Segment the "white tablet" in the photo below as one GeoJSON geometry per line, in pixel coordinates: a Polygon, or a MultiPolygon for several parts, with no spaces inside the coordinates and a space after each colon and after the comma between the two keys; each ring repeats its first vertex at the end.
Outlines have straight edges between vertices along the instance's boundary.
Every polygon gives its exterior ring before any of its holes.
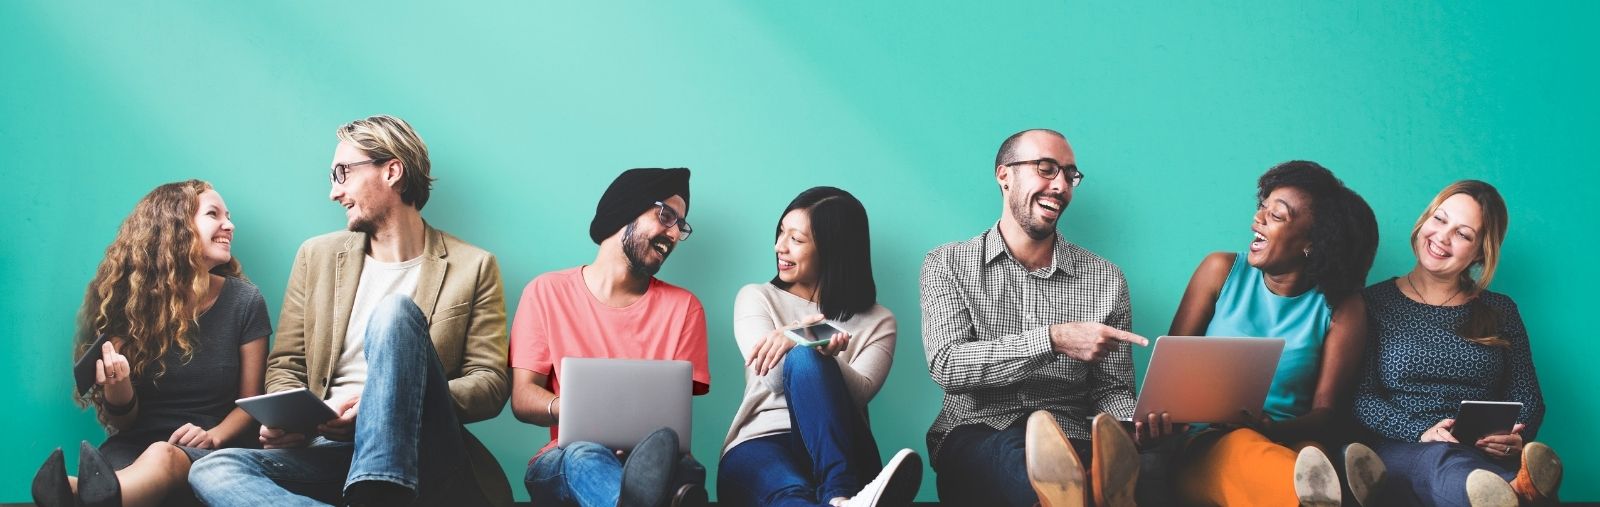
{"type": "Polygon", "coordinates": [[[300,388],[235,400],[237,404],[259,422],[266,426],[296,433],[314,434],[317,426],[338,416],[328,405],[304,388],[300,388]]]}

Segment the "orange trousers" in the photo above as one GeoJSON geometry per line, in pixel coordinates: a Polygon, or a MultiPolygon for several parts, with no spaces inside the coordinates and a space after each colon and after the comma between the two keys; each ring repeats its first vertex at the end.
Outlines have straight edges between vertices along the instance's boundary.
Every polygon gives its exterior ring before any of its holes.
{"type": "Polygon", "coordinates": [[[1179,470],[1178,487],[1180,494],[1186,501],[1201,505],[1244,506],[1294,506],[1299,502],[1293,486],[1294,468],[1299,449],[1316,444],[1308,442],[1289,447],[1278,443],[1251,429],[1236,429],[1210,443],[1201,443],[1186,450],[1185,465],[1179,470]]]}

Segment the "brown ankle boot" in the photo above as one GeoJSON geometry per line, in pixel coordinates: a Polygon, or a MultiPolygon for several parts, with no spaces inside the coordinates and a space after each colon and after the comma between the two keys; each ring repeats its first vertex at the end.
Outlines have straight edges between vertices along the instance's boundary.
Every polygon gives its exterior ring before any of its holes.
{"type": "Polygon", "coordinates": [[[1049,411],[1034,411],[1027,420],[1025,439],[1025,462],[1029,480],[1043,507],[1070,507],[1085,505],[1085,484],[1083,467],[1071,444],[1049,411]]]}
{"type": "Polygon", "coordinates": [[[1140,458],[1136,444],[1115,418],[1105,413],[1101,413],[1093,420],[1091,433],[1093,450],[1091,460],[1091,489],[1095,504],[1100,507],[1130,507],[1136,504],[1135,497],[1137,480],[1140,469],[1140,458]]]}
{"type": "Polygon", "coordinates": [[[1531,442],[1524,447],[1521,457],[1521,467],[1511,485],[1521,503],[1525,505],[1539,505],[1555,501],[1563,473],[1563,467],[1560,459],[1549,446],[1538,442],[1531,442]]]}

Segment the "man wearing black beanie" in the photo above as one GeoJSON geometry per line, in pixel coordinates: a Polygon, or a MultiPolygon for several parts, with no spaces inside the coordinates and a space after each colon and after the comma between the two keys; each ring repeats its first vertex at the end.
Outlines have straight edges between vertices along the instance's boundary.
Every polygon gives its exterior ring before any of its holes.
{"type": "Polygon", "coordinates": [[[560,418],[561,360],[566,357],[678,360],[691,362],[694,395],[708,393],[707,336],[703,306],[691,292],[654,278],[669,254],[694,231],[686,219],[689,209],[689,169],[630,169],[617,177],[603,193],[590,224],[589,236],[600,247],[592,264],[542,274],[526,285],[511,328],[510,362],[513,374],[512,409],[518,420],[551,428],[552,440],[538,452],[528,466],[524,482],[535,505],[613,505],[654,507],[676,494],[675,505],[705,503],[704,468],[687,455],[678,455],[678,435],[665,427],[648,436],[621,459],[621,452],[589,441],[558,446],[555,437],[560,418]]]}

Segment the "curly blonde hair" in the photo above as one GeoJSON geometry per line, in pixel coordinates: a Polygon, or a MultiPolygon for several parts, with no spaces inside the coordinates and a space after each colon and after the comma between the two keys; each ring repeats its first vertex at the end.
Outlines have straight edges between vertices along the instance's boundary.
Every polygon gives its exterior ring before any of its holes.
{"type": "MultiPolygon", "coordinates": [[[[127,357],[134,378],[158,379],[166,372],[161,359],[175,347],[181,351],[184,362],[192,358],[194,347],[192,336],[196,329],[202,294],[210,274],[241,277],[240,263],[234,258],[208,272],[203,270],[202,242],[194,218],[199,208],[199,195],[213,188],[207,181],[191,180],[160,185],[142,198],[123,222],[87,287],[75,334],[75,357],[81,356],[100,334],[120,339],[119,353],[127,357]]],[[[79,404],[100,403],[97,389],[79,397],[79,404]]]]}

